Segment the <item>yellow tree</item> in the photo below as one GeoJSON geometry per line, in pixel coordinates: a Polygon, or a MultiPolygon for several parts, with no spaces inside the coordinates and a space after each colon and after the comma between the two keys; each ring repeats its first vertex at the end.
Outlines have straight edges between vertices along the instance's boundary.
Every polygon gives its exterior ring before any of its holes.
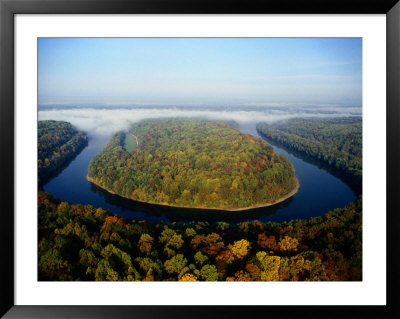
{"type": "Polygon", "coordinates": [[[149,234],[143,233],[145,234],[142,234],[139,240],[139,248],[141,253],[146,254],[150,254],[152,246],[154,239],[149,234]]]}
{"type": "Polygon", "coordinates": [[[198,281],[196,276],[192,274],[188,273],[186,273],[186,274],[182,276],[179,280],[180,281],[189,281],[193,282],[194,281],[198,281]]]}
{"type": "Polygon", "coordinates": [[[256,256],[260,263],[262,267],[261,276],[261,280],[266,281],[279,281],[279,271],[281,258],[278,256],[271,256],[267,255],[267,253],[262,251],[257,253],[256,256]]]}
{"type": "Polygon", "coordinates": [[[238,241],[235,241],[231,249],[231,250],[233,254],[236,258],[241,259],[245,257],[249,252],[250,248],[250,244],[247,240],[243,239],[242,239],[238,241]]]}
{"type": "Polygon", "coordinates": [[[293,238],[289,236],[286,236],[280,240],[279,244],[278,244],[280,249],[282,252],[293,251],[297,251],[297,249],[299,242],[296,238],[293,238]]]}

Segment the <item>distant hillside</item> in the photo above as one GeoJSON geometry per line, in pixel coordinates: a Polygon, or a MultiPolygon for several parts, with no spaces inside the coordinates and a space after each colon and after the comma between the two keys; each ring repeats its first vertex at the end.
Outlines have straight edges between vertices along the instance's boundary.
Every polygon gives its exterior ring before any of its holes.
{"type": "Polygon", "coordinates": [[[38,170],[39,182],[42,183],[50,178],[73,159],[88,143],[88,138],[86,133],[78,131],[69,123],[62,121],[47,120],[38,122],[38,170]]]}
{"type": "Polygon", "coordinates": [[[261,135],[274,141],[284,146],[318,160],[343,173],[354,178],[361,184],[362,172],[362,121],[361,117],[349,117],[345,118],[315,118],[303,119],[297,118],[272,124],[262,123],[257,123],[257,130],[261,135]]]}

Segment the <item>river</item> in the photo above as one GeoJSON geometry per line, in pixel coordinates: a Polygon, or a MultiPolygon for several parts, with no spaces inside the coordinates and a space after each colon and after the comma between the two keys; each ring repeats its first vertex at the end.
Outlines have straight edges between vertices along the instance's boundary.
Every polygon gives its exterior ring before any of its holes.
{"type": "MultiPolygon", "coordinates": [[[[295,172],[300,184],[298,192],[291,198],[279,204],[269,207],[237,212],[228,212],[188,209],[180,209],[139,203],[110,194],[96,186],[86,180],[88,165],[91,159],[106,145],[108,138],[102,138],[94,136],[89,136],[89,145],[59,174],[43,186],[44,190],[59,199],[72,203],[87,204],[108,209],[112,212],[127,218],[135,218],[142,219],[152,222],[165,221],[163,222],[201,220],[212,222],[218,221],[235,222],[256,219],[263,221],[273,221],[277,222],[308,218],[323,215],[330,210],[343,207],[357,197],[350,187],[339,178],[325,170],[269,142],[276,152],[284,154],[291,162],[295,168],[295,172]]],[[[240,125],[239,129],[243,132],[258,137],[255,122],[240,125]]]]}

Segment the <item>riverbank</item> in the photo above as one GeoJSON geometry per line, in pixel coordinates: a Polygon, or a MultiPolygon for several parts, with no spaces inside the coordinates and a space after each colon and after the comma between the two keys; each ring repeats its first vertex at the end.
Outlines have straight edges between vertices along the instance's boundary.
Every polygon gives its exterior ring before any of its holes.
{"type": "Polygon", "coordinates": [[[147,204],[156,205],[174,208],[181,208],[192,209],[207,210],[230,211],[244,211],[249,210],[276,205],[286,200],[295,195],[298,191],[300,184],[296,176],[296,186],[291,192],[275,201],[271,203],[260,204],[241,208],[218,208],[200,207],[184,206],[172,205],[164,203],[158,203],[149,201],[145,201],[135,200],[121,195],[116,193],[111,190],[107,189],[100,185],[92,178],[86,175],[87,180],[91,183],[101,188],[114,195],[134,201],[147,204]]]}

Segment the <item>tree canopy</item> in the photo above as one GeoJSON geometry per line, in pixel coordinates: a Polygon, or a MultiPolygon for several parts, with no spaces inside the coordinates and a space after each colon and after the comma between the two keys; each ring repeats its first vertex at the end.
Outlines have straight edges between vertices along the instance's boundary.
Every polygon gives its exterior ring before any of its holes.
{"type": "Polygon", "coordinates": [[[38,122],[38,171],[39,181],[42,182],[54,175],[63,167],[71,161],[88,143],[88,138],[86,133],[76,130],[70,123],[62,121],[47,120],[38,122]]]}
{"type": "Polygon", "coordinates": [[[266,142],[235,130],[226,123],[222,122],[195,120],[169,119],[165,120],[147,120],[132,125],[128,132],[120,132],[114,135],[104,149],[92,159],[89,165],[88,180],[109,191],[133,200],[166,205],[197,208],[236,209],[272,204],[294,191],[298,185],[292,165],[285,156],[275,153],[266,142]]]}
{"type": "Polygon", "coordinates": [[[222,223],[193,222],[189,223],[151,223],[136,219],[128,220],[114,215],[108,211],[88,205],[81,205],[58,201],[45,192],[39,192],[38,199],[38,262],[39,280],[44,281],[52,280],[63,281],[79,280],[87,281],[222,281],[338,281],[362,279],[362,198],[344,208],[328,212],[324,216],[279,223],[269,222],[263,223],[257,220],[221,226],[222,223]]]}
{"type": "Polygon", "coordinates": [[[262,123],[257,123],[257,129],[260,134],[282,145],[323,162],[329,166],[346,174],[354,178],[361,184],[362,170],[362,121],[361,117],[347,117],[345,118],[311,118],[307,119],[301,118],[291,119],[272,124],[262,123]]]}

